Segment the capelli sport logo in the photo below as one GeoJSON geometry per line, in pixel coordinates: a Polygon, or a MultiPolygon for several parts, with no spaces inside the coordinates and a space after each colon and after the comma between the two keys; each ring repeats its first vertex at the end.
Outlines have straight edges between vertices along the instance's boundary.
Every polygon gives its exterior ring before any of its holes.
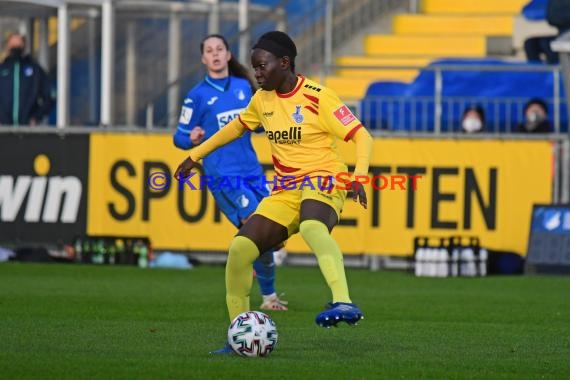
{"type": "Polygon", "coordinates": [[[291,127],[287,130],[271,131],[266,131],[268,139],[272,141],[277,144],[284,144],[293,145],[300,144],[302,136],[301,135],[301,126],[294,126],[296,127],[291,127]]]}
{"type": "Polygon", "coordinates": [[[82,184],[80,179],[74,176],[48,176],[51,165],[49,158],[42,153],[35,157],[33,164],[35,176],[21,175],[16,176],[8,175],[0,175],[0,222],[14,222],[23,210],[23,220],[28,223],[76,223],[82,194],[82,184]]]}

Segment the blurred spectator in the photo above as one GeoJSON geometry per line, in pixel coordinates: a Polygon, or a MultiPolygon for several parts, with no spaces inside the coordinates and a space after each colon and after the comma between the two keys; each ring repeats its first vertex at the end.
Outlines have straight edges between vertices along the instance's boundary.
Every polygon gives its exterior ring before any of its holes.
{"type": "Polygon", "coordinates": [[[13,32],[6,38],[5,49],[6,58],[0,65],[0,125],[38,125],[54,105],[54,100],[46,73],[36,61],[29,55],[25,54],[25,36],[13,32]]]}
{"type": "Polygon", "coordinates": [[[528,62],[542,62],[550,64],[559,64],[559,55],[551,49],[550,43],[560,35],[570,30],[570,0],[545,0],[537,3],[545,3],[546,9],[546,20],[549,24],[558,29],[558,34],[549,36],[539,36],[528,38],[524,43],[524,48],[528,62]]]}
{"type": "Polygon", "coordinates": [[[548,133],[552,131],[552,127],[550,122],[548,119],[548,110],[546,102],[538,98],[533,98],[526,103],[523,110],[524,117],[524,121],[518,125],[517,130],[523,133],[548,133]]]}
{"type": "Polygon", "coordinates": [[[483,108],[479,105],[473,105],[465,109],[461,118],[461,131],[465,133],[476,133],[483,132],[485,128],[485,113],[483,108]]]}

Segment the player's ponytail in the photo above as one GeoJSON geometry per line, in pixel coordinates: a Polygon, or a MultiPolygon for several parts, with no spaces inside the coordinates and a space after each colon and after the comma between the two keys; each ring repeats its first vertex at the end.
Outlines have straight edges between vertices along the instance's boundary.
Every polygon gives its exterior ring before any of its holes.
{"type": "Polygon", "coordinates": [[[232,55],[231,59],[229,60],[228,64],[230,75],[232,75],[246,79],[249,82],[253,92],[257,91],[257,86],[251,75],[250,71],[242,64],[232,55]]]}

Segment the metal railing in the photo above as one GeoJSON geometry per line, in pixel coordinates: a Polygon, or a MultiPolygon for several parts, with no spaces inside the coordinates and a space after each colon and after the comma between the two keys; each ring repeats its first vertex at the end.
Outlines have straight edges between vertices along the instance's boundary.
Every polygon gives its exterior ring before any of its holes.
{"type": "Polygon", "coordinates": [[[409,0],[409,4],[406,8],[406,3],[399,0],[322,0],[315,3],[314,8],[304,13],[288,19],[289,31],[291,31],[295,39],[299,53],[296,62],[300,71],[308,75],[318,74],[319,67],[332,64],[334,51],[343,46],[364,30],[378,22],[380,18],[397,9],[408,12],[413,6],[414,0],[409,0]]]}
{"type": "MultiPolygon", "coordinates": [[[[292,17],[283,11],[290,1],[282,1],[259,17],[250,20],[250,25],[233,35],[228,35],[227,38],[232,45],[239,41],[239,47],[232,50],[241,57],[240,60],[247,65],[247,59],[242,58],[250,52],[244,52],[244,44],[240,42],[244,36],[253,37],[256,31],[263,28],[263,24],[270,20],[276,21],[274,29],[290,32],[297,45],[298,55],[296,62],[297,71],[309,76],[316,74],[319,68],[332,60],[332,51],[353,38],[355,34],[374,23],[378,18],[395,9],[417,10],[417,0],[409,0],[407,7],[399,0],[317,0],[303,12],[292,17]]],[[[145,124],[147,128],[166,125],[170,127],[178,112],[178,107],[168,107],[168,114],[156,117],[155,108],[167,92],[182,83],[189,82],[189,78],[196,78],[196,73],[203,73],[203,66],[198,63],[186,68],[185,74],[167,84],[164,88],[145,101],[147,118],[145,124]]],[[[200,62],[197,55],[195,61],[200,62]]]]}
{"type": "MultiPolygon", "coordinates": [[[[485,73],[551,73],[552,81],[550,95],[541,98],[548,104],[550,120],[555,133],[567,131],[568,116],[562,93],[561,80],[562,76],[561,67],[557,65],[542,65],[510,64],[504,65],[482,64],[461,65],[445,64],[433,64],[425,67],[409,66],[344,66],[332,65],[324,68],[325,73],[340,69],[347,70],[406,70],[415,69],[424,76],[422,84],[426,85],[432,80],[429,94],[425,90],[418,93],[401,91],[382,93],[380,89],[378,95],[367,95],[362,101],[352,102],[354,110],[370,129],[411,132],[427,132],[437,134],[458,132],[461,114],[468,106],[479,105],[485,110],[488,123],[485,127],[486,131],[492,133],[515,133],[517,124],[522,121],[524,105],[532,97],[512,95],[508,96],[449,95],[445,79],[446,73],[458,72],[470,74],[485,73]]],[[[544,93],[545,82],[528,82],[529,88],[536,88],[537,93],[544,93]]],[[[471,80],[467,74],[465,83],[471,80]]],[[[401,86],[411,86],[403,82],[401,86]]],[[[472,85],[478,86],[479,82],[472,85]]],[[[474,89],[473,94],[478,93],[474,89]]]]}

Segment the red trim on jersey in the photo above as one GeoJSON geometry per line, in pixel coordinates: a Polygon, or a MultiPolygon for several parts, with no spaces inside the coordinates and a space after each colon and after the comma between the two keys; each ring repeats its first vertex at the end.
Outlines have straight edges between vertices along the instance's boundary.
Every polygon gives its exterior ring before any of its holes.
{"type": "Polygon", "coordinates": [[[348,133],[345,137],[344,140],[346,142],[351,139],[354,134],[358,131],[358,129],[362,128],[364,126],[361,124],[359,124],[356,126],[350,131],[348,133]]]}
{"type": "Polygon", "coordinates": [[[319,101],[319,98],[311,95],[303,94],[304,96],[312,102],[318,105],[319,101]]]}
{"type": "Polygon", "coordinates": [[[241,117],[242,116],[238,115],[238,119],[239,121],[247,130],[251,131],[254,129],[250,129],[248,125],[242,121],[241,117]]]}
{"type": "Polygon", "coordinates": [[[310,105],[308,105],[304,107],[306,109],[317,115],[319,114],[317,110],[310,105]]]}
{"type": "Polygon", "coordinates": [[[305,77],[301,75],[297,75],[298,79],[299,79],[297,84],[293,90],[285,94],[282,94],[276,91],[277,96],[281,98],[288,98],[294,95],[301,87],[305,79],[305,77]]]}
{"type": "Polygon", "coordinates": [[[283,165],[276,157],[272,155],[272,158],[275,168],[284,173],[292,173],[297,171],[301,169],[297,168],[294,168],[283,165]]]}

